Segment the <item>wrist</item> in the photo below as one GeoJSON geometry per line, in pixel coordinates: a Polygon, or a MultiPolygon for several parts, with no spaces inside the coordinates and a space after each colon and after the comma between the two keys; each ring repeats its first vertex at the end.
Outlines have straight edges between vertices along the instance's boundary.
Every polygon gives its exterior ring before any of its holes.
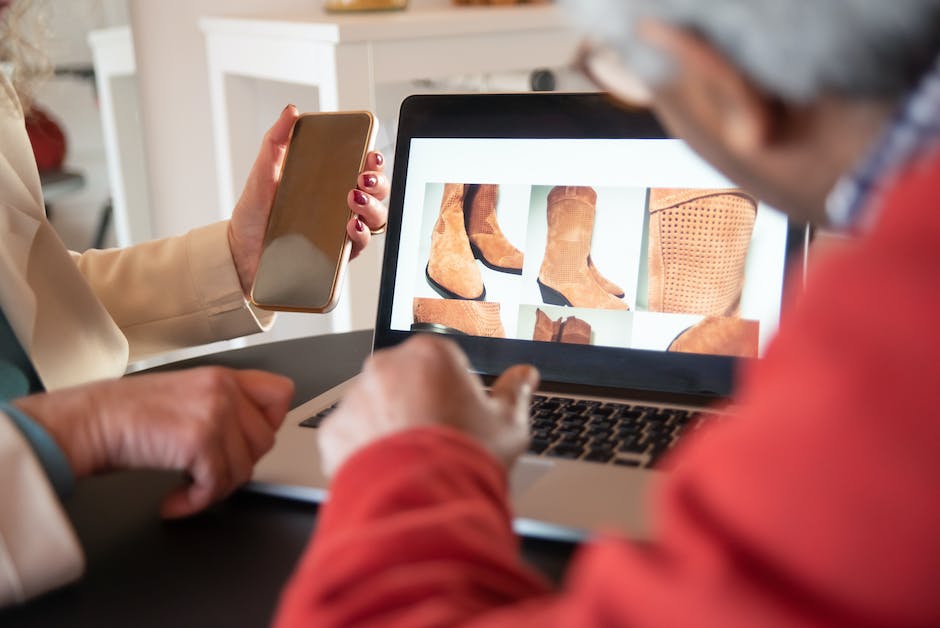
{"type": "Polygon", "coordinates": [[[86,395],[78,395],[76,390],[63,393],[42,393],[14,400],[10,404],[27,415],[50,435],[62,452],[76,478],[80,478],[91,474],[97,469],[95,453],[101,448],[95,445],[96,439],[92,436],[96,431],[92,426],[94,419],[91,405],[87,401],[86,395]],[[69,398],[62,399],[61,394],[67,394],[69,398]]]}
{"type": "Polygon", "coordinates": [[[236,236],[230,219],[228,224],[227,233],[228,244],[232,260],[243,294],[247,299],[250,295],[250,292],[255,270],[249,262],[240,253],[242,248],[236,236]]]}

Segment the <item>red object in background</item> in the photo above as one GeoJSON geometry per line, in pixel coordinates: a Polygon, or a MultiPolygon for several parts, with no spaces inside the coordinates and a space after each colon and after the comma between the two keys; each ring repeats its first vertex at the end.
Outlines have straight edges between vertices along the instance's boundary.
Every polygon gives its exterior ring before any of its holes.
{"type": "Polygon", "coordinates": [[[67,144],[64,133],[58,123],[45,112],[38,108],[34,107],[26,117],[26,128],[39,171],[60,170],[65,160],[67,144]]]}

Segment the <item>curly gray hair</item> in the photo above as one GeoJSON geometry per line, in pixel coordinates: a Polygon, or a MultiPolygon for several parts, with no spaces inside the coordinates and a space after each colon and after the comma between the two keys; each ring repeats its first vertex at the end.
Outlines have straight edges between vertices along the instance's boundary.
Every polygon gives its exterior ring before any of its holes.
{"type": "Polygon", "coordinates": [[[909,90],[940,55],[940,0],[563,0],[581,24],[589,33],[614,45],[645,79],[655,82],[665,79],[671,66],[662,54],[635,40],[634,27],[643,18],[653,18],[693,30],[722,52],[759,86],[789,103],[806,103],[825,93],[872,99],[895,99],[909,90]]]}
{"type": "Polygon", "coordinates": [[[0,61],[10,65],[12,69],[12,81],[23,106],[27,111],[32,101],[33,89],[37,83],[51,74],[52,68],[43,46],[48,37],[48,33],[42,17],[43,13],[41,7],[43,0],[13,0],[12,4],[4,11],[0,12],[0,61]]]}

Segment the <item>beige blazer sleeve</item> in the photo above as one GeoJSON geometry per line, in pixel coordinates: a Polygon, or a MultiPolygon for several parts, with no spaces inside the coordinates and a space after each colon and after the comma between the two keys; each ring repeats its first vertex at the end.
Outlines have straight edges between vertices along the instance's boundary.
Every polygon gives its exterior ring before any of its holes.
{"type": "Polygon", "coordinates": [[[232,259],[227,236],[228,223],[224,221],[191,231],[186,235],[149,242],[123,249],[97,250],[73,255],[80,270],[128,340],[131,360],[140,359],[156,353],[246,335],[269,329],[275,315],[253,307],[244,299],[232,259]]]}
{"type": "Polygon", "coordinates": [[[0,607],[20,602],[79,578],[84,570],[84,557],[77,538],[59,500],[28,443],[8,417],[0,412],[0,505],[0,572],[0,607]]]}

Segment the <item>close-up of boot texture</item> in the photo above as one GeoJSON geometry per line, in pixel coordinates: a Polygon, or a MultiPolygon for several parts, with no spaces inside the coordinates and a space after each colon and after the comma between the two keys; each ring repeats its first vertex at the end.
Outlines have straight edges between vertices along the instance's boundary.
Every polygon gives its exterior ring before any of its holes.
{"type": "Polygon", "coordinates": [[[595,221],[596,193],[591,187],[575,186],[556,186],[548,193],[547,208],[547,220],[548,226],[545,253],[537,280],[544,304],[597,309],[629,310],[628,305],[620,299],[624,296],[624,290],[604,277],[593,263],[590,255],[595,221]]]}
{"type": "Polygon", "coordinates": [[[587,345],[592,344],[592,330],[590,324],[583,320],[574,316],[568,317],[561,317],[556,320],[551,318],[542,309],[536,309],[536,321],[533,334],[533,341],[550,342],[555,342],[587,345]]]}
{"type": "Polygon", "coordinates": [[[649,195],[649,211],[650,217],[648,259],[648,306],[650,311],[701,314],[707,316],[735,316],[738,311],[745,278],[745,264],[755,222],[758,203],[753,197],[740,190],[651,189],[649,195]]]}
{"type": "Polygon", "coordinates": [[[745,320],[732,317],[706,317],[704,320],[685,330],[669,345],[668,351],[753,358],[758,357],[759,332],[760,328],[759,321],[745,320]]]}
{"type": "Polygon", "coordinates": [[[440,333],[454,333],[499,338],[506,337],[500,315],[500,303],[465,300],[415,298],[413,302],[413,331],[432,331],[440,333]]]}
{"type": "Polygon", "coordinates": [[[524,257],[522,252],[511,244],[500,229],[497,219],[498,186],[491,184],[465,185],[464,213],[466,229],[472,252],[485,266],[497,271],[521,275],[524,257]]]}

